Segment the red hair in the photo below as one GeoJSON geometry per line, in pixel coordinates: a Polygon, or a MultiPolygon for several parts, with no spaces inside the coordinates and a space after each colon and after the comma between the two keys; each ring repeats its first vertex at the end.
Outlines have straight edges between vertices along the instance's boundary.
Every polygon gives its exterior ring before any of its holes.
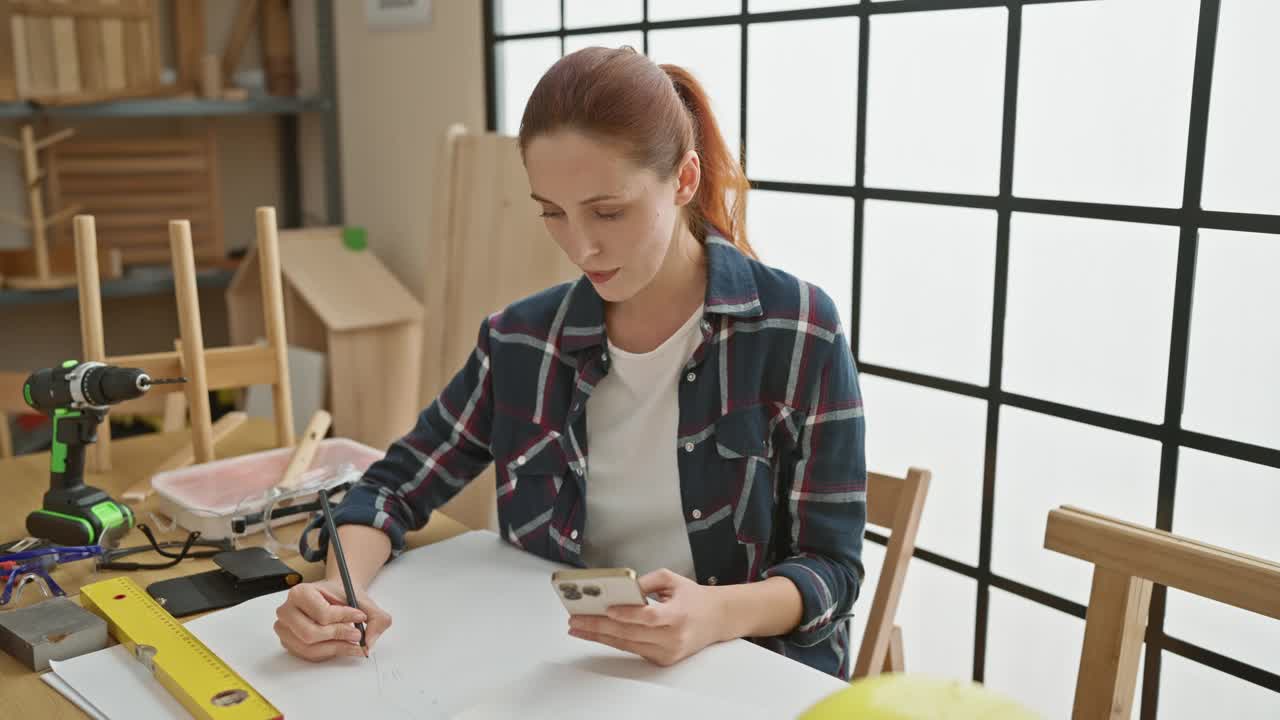
{"type": "Polygon", "coordinates": [[[685,209],[684,217],[693,236],[704,242],[709,226],[751,258],[757,257],[746,237],[745,218],[748,181],[744,171],[732,155],[711,110],[709,98],[700,83],[685,68],[669,64],[658,65],[629,46],[618,49],[589,47],[564,56],[541,77],[525,107],[518,134],[522,155],[534,138],[568,128],[617,146],[639,167],[650,169],[664,180],[674,177],[683,156],[694,149],[700,157],[701,177],[697,193],[685,209]]]}

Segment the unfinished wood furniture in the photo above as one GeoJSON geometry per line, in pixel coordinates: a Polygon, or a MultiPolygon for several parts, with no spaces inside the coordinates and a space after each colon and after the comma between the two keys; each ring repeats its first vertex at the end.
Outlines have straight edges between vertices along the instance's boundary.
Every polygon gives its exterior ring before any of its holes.
{"type": "MultiPolygon", "coordinates": [[[[423,307],[370,251],[357,243],[346,244],[342,228],[328,227],[282,231],[279,238],[286,324],[293,345],[327,354],[328,407],[335,433],[373,447],[387,447],[411,428],[418,414],[423,307]]],[[[263,337],[261,287],[251,279],[260,272],[260,253],[252,248],[226,292],[231,343],[248,345],[263,337]]]]}
{"type": "MultiPolygon", "coordinates": [[[[523,297],[582,275],[579,269],[570,262],[545,231],[524,170],[516,138],[492,133],[468,133],[463,125],[454,125],[444,134],[435,165],[432,220],[426,243],[422,361],[421,408],[430,404],[475,349],[477,331],[484,317],[523,297]]],[[[496,528],[495,483],[491,468],[445,506],[445,513],[474,528],[496,528]]]]}
{"type": "Polygon", "coordinates": [[[170,257],[169,219],[183,218],[189,221],[196,261],[219,261],[225,256],[216,141],[212,124],[206,124],[202,134],[183,137],[147,139],[79,140],[62,144],[49,154],[49,190],[54,204],[78,205],[95,218],[102,248],[121,250],[124,264],[167,263],[170,257]]]}
{"type": "MultiPolygon", "coordinates": [[[[267,345],[205,349],[200,318],[191,230],[187,220],[173,220],[169,224],[180,333],[181,350],[129,356],[107,357],[104,345],[100,289],[97,271],[97,243],[93,216],[77,216],[75,221],[83,359],[145,369],[156,378],[184,376],[186,385],[155,385],[148,395],[185,392],[190,415],[194,462],[203,463],[214,459],[214,442],[208,391],[268,384],[272,389],[278,447],[293,446],[295,440],[291,405],[276,218],[274,208],[263,207],[256,210],[258,243],[260,250],[260,280],[263,290],[267,345]]],[[[110,470],[110,431],[105,425],[89,456],[97,472],[110,470]]],[[[120,404],[119,412],[129,412],[128,403],[120,404]]]]}
{"type": "Polygon", "coordinates": [[[168,91],[161,83],[161,53],[156,0],[8,0],[0,4],[0,100],[27,99],[48,105],[160,94],[168,91]]]}
{"type": "Polygon", "coordinates": [[[866,627],[853,673],[855,679],[876,675],[882,672],[901,672],[905,671],[901,628],[895,624],[895,618],[916,541],[920,520],[931,479],[930,471],[912,467],[903,478],[868,472],[867,487],[867,522],[891,530],[883,565],[876,586],[866,627]]]}
{"type": "MultiPolygon", "coordinates": [[[[22,289],[53,289],[75,285],[74,275],[54,275],[51,270],[49,230],[67,220],[81,209],[74,203],[49,216],[45,216],[43,190],[48,173],[39,167],[39,152],[66,140],[74,134],[74,130],[66,129],[36,141],[32,125],[23,125],[18,139],[0,136],[0,144],[22,154],[23,183],[27,190],[28,219],[0,212],[0,220],[30,230],[34,271],[32,275],[17,275],[11,269],[6,281],[11,287],[22,289]]],[[[52,203],[55,207],[62,204],[55,198],[52,203]]]]}
{"type": "Polygon", "coordinates": [[[1177,535],[1066,506],[1049,511],[1044,547],[1095,564],[1072,716],[1077,720],[1130,718],[1153,582],[1192,593],[1280,620],[1280,563],[1209,545],[1177,535]]]}

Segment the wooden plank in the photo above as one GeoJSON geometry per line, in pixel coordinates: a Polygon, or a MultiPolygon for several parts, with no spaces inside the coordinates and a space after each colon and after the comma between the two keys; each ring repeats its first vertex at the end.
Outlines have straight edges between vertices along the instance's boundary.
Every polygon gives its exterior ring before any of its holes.
{"type": "Polygon", "coordinates": [[[52,18],[47,16],[28,16],[26,20],[26,41],[30,78],[30,95],[57,94],[56,57],[54,51],[52,18]]]}
{"type": "Polygon", "coordinates": [[[204,138],[195,139],[189,138],[150,138],[145,139],[95,140],[79,140],[73,145],[65,147],[64,152],[78,156],[93,155],[117,156],[121,154],[127,154],[133,156],[159,154],[201,154],[204,149],[204,138]]]}
{"type": "MultiPolygon", "coordinates": [[[[911,558],[914,551],[919,524],[931,477],[930,471],[910,467],[898,494],[890,527],[891,533],[869,613],[866,628],[852,677],[861,678],[880,672],[888,660],[895,619],[911,558]]],[[[880,502],[874,495],[868,494],[868,505],[880,502]]]]}
{"type": "Polygon", "coordinates": [[[12,8],[8,3],[0,2],[0,101],[12,101],[18,99],[17,74],[17,65],[14,54],[13,19],[12,8]]]}
{"type": "Polygon", "coordinates": [[[1127,720],[1131,714],[1140,655],[1147,623],[1152,585],[1149,581],[1102,567],[1095,567],[1072,715],[1075,720],[1092,720],[1098,718],[1127,720]]]}
{"type": "Polygon", "coordinates": [[[102,23],[99,18],[87,17],[80,17],[75,20],[75,27],[82,91],[89,92],[98,92],[106,89],[105,64],[103,45],[102,23]]]}
{"type": "Polygon", "coordinates": [[[867,523],[886,528],[892,528],[894,520],[903,490],[904,479],[881,474],[869,472],[867,484],[867,523]],[[874,502],[869,501],[874,498],[874,502]]]}
{"type": "Polygon", "coordinates": [[[259,11],[258,0],[239,0],[237,10],[221,61],[221,67],[224,81],[230,83],[235,72],[259,11]]]}
{"type": "MultiPolygon", "coordinates": [[[[74,17],[62,15],[52,17],[50,21],[55,60],[56,88],[59,93],[71,95],[80,92],[82,88],[80,73],[74,17]]],[[[69,0],[58,0],[60,5],[69,6],[69,0]]]]}
{"type": "MultiPolygon", "coordinates": [[[[106,358],[98,260],[98,247],[95,221],[92,215],[80,215],[75,218],[74,227],[78,297],[82,348],[81,352],[86,361],[105,362],[106,358]]],[[[108,472],[111,468],[111,436],[109,427],[100,427],[98,434],[98,441],[89,453],[89,464],[93,472],[108,472]]]]}
{"type": "MultiPolygon", "coordinates": [[[[205,354],[208,386],[210,390],[216,390],[246,387],[250,385],[270,385],[275,377],[274,354],[267,346],[244,345],[213,348],[206,349],[205,354]]],[[[183,371],[177,351],[111,357],[110,362],[122,366],[143,368],[154,377],[178,377],[183,371]]],[[[172,392],[186,392],[180,385],[157,385],[148,394],[162,394],[172,392]]]]}
{"type": "MultiPolygon", "coordinates": [[[[131,177],[112,178],[110,185],[120,192],[160,193],[171,187],[177,193],[185,194],[202,189],[203,184],[198,177],[187,175],[156,174],[131,177]]],[[[103,176],[88,175],[84,176],[72,176],[61,175],[58,179],[65,193],[77,197],[104,194],[103,176]]]]}
{"type": "Polygon", "coordinates": [[[174,36],[178,83],[185,88],[193,90],[197,88],[200,79],[202,58],[205,54],[205,6],[203,0],[174,0],[172,7],[173,16],[172,23],[174,36]]]}
{"type": "Polygon", "coordinates": [[[22,98],[29,97],[32,91],[32,83],[29,56],[29,49],[27,45],[26,18],[14,14],[9,20],[10,36],[12,40],[12,51],[14,82],[17,97],[22,98]]]}
{"type": "MultiPolygon", "coordinates": [[[[118,18],[111,17],[102,19],[103,51],[105,86],[106,90],[124,90],[127,86],[124,22],[118,18]]],[[[121,6],[120,0],[103,0],[104,5],[121,6]]]]}
{"type": "Polygon", "coordinates": [[[295,445],[292,405],[287,356],[288,346],[284,316],[282,271],[277,221],[274,207],[260,207],[255,210],[256,233],[264,318],[268,346],[272,352],[276,377],[272,384],[273,412],[277,427],[277,437],[281,444],[291,447],[295,445]]]}
{"type": "Polygon", "coordinates": [[[1160,531],[1066,507],[1050,511],[1046,528],[1045,547],[1115,571],[1204,596],[1280,620],[1280,564],[1245,554],[1217,547],[1160,531]]]}
{"type": "Polygon", "coordinates": [[[208,169],[205,157],[189,157],[121,158],[84,159],[64,156],[61,162],[62,171],[67,175],[87,175],[91,174],[114,175],[124,173],[148,173],[152,174],[177,172],[192,173],[203,173],[208,169]]]}
{"type": "Polygon", "coordinates": [[[142,20],[131,19],[123,22],[123,28],[125,48],[125,70],[126,86],[130,88],[146,87],[156,84],[148,78],[150,61],[146,54],[149,45],[150,35],[149,30],[142,20]]]}
{"type": "Polygon", "coordinates": [[[56,16],[70,16],[80,18],[97,18],[142,19],[146,17],[146,11],[136,6],[120,4],[113,0],[75,0],[66,8],[55,0],[7,0],[15,13],[27,16],[47,17],[56,16]]]}
{"type": "Polygon", "coordinates": [[[149,194],[129,195],[102,193],[77,193],[77,201],[87,206],[103,212],[115,210],[146,209],[171,209],[176,211],[185,210],[193,211],[205,208],[205,197],[197,193],[179,193],[169,194],[149,194]]]}
{"type": "Polygon", "coordinates": [[[294,62],[293,49],[292,26],[290,17],[289,0],[261,0],[261,23],[259,29],[262,47],[263,68],[265,72],[267,92],[272,95],[289,96],[295,95],[297,90],[297,74],[294,62]]]}

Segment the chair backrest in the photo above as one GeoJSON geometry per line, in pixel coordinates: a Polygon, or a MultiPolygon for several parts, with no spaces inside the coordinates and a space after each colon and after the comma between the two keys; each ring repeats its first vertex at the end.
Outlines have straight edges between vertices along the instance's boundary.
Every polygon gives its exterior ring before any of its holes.
{"type": "Polygon", "coordinates": [[[868,472],[867,493],[867,519],[870,524],[888,528],[890,532],[885,558],[872,602],[865,631],[854,670],[854,679],[875,675],[885,670],[903,671],[901,631],[894,622],[911,557],[914,551],[920,519],[931,478],[930,471],[912,467],[903,478],[868,472]]]}
{"type": "MultiPolygon", "coordinates": [[[[433,216],[426,254],[421,404],[429,405],[474,351],[477,331],[484,317],[525,296],[578,277],[581,273],[556,246],[543,225],[525,173],[516,138],[492,133],[469,133],[462,125],[453,125],[445,134],[437,157],[433,196],[433,216]]],[[[445,513],[471,527],[492,527],[496,510],[495,485],[489,471],[442,508],[445,513]]]]}
{"type": "Polygon", "coordinates": [[[1131,713],[1141,648],[1145,634],[1153,582],[1199,595],[1280,620],[1280,563],[1224,549],[1158,530],[1071,507],[1063,507],[1049,512],[1045,537],[1045,547],[1095,564],[1073,710],[1073,718],[1128,718],[1131,713]]]}

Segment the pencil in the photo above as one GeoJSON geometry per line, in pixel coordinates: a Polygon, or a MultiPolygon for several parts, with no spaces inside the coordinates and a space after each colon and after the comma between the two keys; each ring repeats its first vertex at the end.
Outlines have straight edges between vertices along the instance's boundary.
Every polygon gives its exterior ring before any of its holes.
{"type": "MultiPolygon", "coordinates": [[[[333,517],[332,511],[327,492],[320,490],[319,495],[327,529],[344,588],[347,603],[350,607],[359,609],[347,565],[333,517]]],[[[366,642],[366,626],[362,621],[355,624],[360,633],[360,646],[365,649],[366,657],[368,653],[366,642]]]]}

